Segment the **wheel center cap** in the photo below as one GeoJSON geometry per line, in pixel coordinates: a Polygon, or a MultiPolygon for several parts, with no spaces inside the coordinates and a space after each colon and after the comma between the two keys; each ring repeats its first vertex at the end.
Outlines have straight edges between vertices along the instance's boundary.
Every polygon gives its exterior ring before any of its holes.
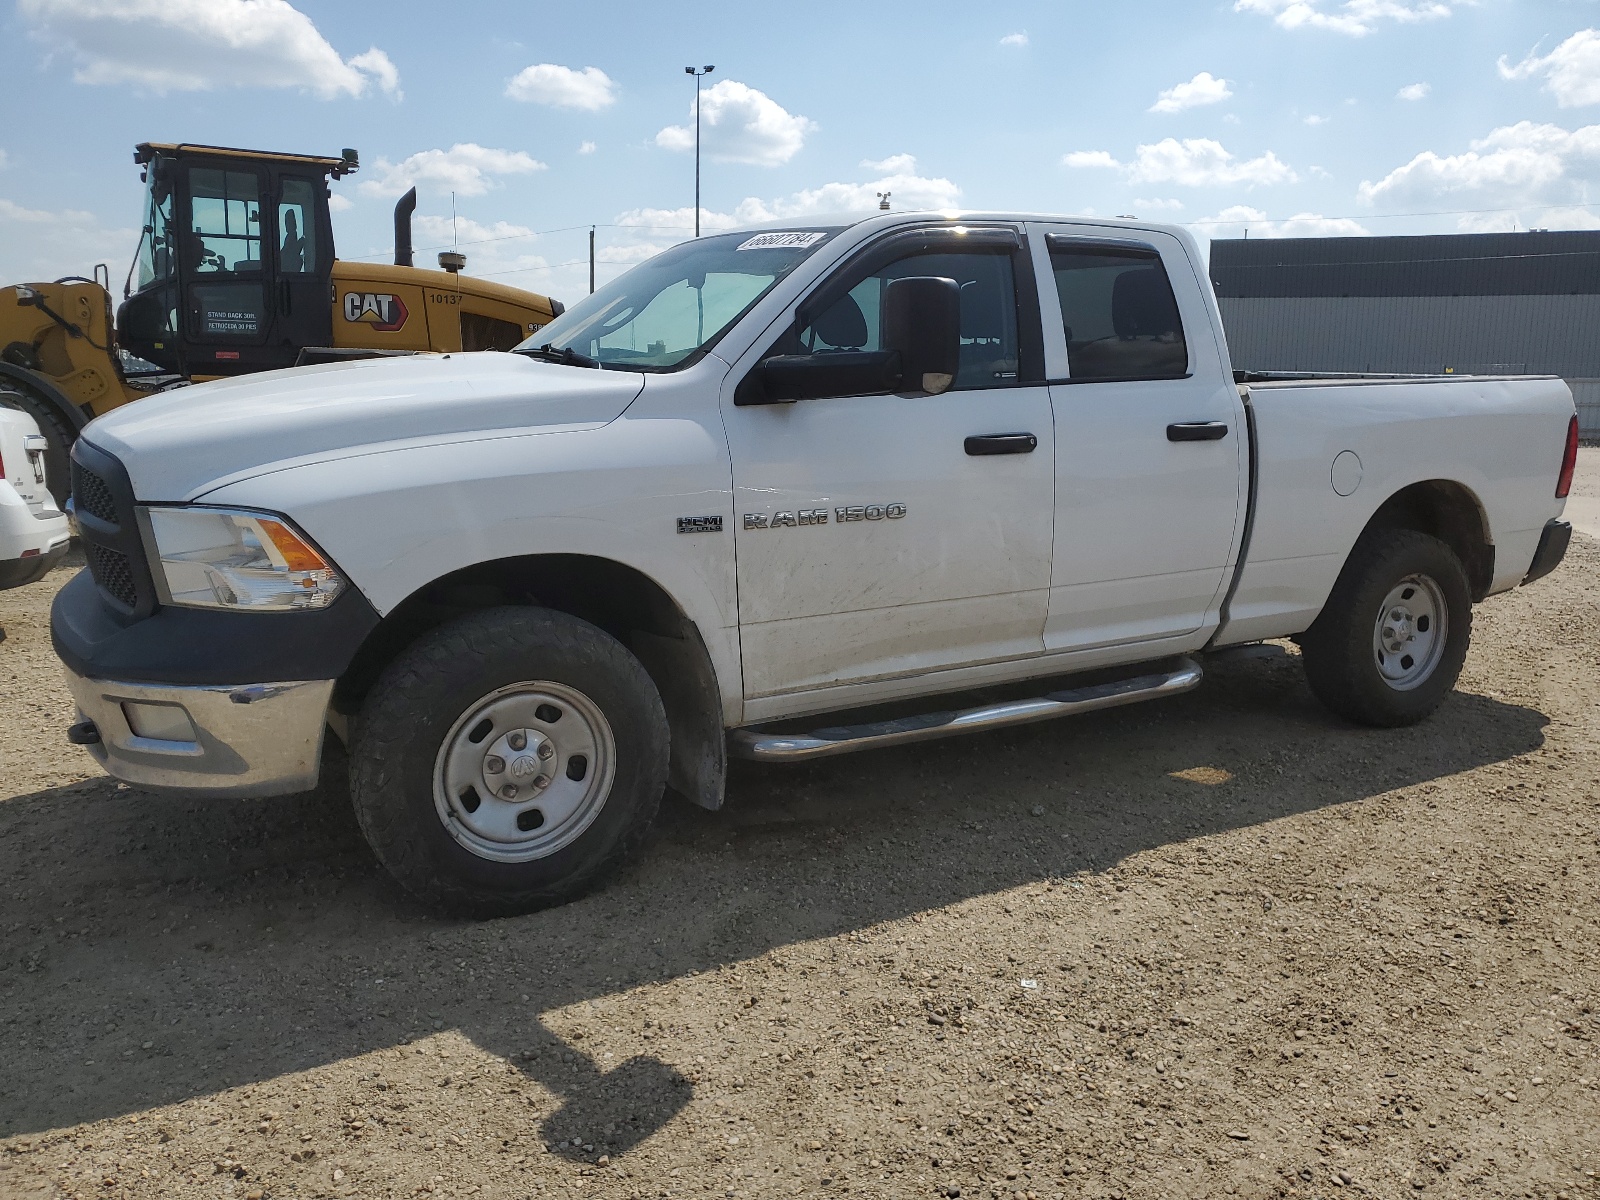
{"type": "Polygon", "coordinates": [[[516,778],[521,779],[529,778],[539,773],[540,766],[539,761],[534,755],[524,754],[512,760],[509,766],[509,773],[516,778]]]}

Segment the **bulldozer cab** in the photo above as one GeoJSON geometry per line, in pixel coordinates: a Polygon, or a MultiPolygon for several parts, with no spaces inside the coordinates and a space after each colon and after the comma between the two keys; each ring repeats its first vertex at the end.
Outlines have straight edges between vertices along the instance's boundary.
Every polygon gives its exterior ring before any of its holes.
{"type": "Polygon", "coordinates": [[[267,153],[211,146],[141,143],[134,157],[146,169],[143,230],[117,321],[121,347],[166,371],[203,379],[294,365],[302,347],[328,345],[333,337],[332,269],[334,260],[328,182],[358,169],[354,150],[339,158],[267,153]]]}

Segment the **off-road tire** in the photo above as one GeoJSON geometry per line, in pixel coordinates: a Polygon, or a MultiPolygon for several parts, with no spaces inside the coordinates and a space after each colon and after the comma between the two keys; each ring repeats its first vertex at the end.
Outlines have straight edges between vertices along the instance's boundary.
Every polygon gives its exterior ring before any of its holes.
{"type": "Polygon", "coordinates": [[[71,491],[70,452],[77,435],[50,403],[10,378],[0,382],[0,396],[32,416],[48,444],[45,454],[46,484],[58,507],[64,508],[71,491]]]}
{"type": "Polygon", "coordinates": [[[1443,541],[1415,530],[1376,530],[1364,535],[1353,549],[1318,619],[1300,638],[1304,668],[1311,690],[1326,708],[1353,722],[1379,727],[1395,727],[1417,723],[1431,714],[1455,685],[1470,645],[1472,614],[1471,592],[1466,572],[1454,551],[1443,541]],[[1444,643],[1431,673],[1407,690],[1399,690],[1385,679],[1375,655],[1375,628],[1391,591],[1413,575],[1435,582],[1446,610],[1444,643]]]}
{"type": "Polygon", "coordinates": [[[457,914],[480,917],[517,914],[570,901],[598,884],[643,843],[659,808],[667,776],[669,737],[665,711],[654,683],[638,660],[615,638],[583,620],[541,607],[502,607],[469,614],[433,630],[401,653],[378,678],[353,722],[350,759],[350,790],[358,823],[379,861],[405,888],[427,904],[457,914]],[[494,861],[467,850],[447,829],[435,803],[435,773],[441,750],[457,721],[494,691],[528,681],[550,681],[579,691],[601,710],[615,740],[615,774],[600,810],[580,836],[547,857],[521,862],[494,861]]]}

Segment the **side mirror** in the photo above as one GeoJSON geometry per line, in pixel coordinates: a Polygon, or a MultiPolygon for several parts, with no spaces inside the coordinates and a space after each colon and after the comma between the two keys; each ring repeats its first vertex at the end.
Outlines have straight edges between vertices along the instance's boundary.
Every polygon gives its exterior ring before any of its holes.
{"type": "Polygon", "coordinates": [[[954,279],[943,277],[909,277],[889,281],[884,293],[883,336],[885,348],[899,353],[902,369],[902,388],[933,394],[943,393],[952,386],[959,371],[961,315],[960,310],[960,287],[954,279]]]}
{"type": "Polygon", "coordinates": [[[840,351],[822,354],[780,355],[767,358],[742,381],[735,394],[735,404],[748,405],[890,392],[898,389],[903,378],[899,354],[891,351],[840,351]]]}

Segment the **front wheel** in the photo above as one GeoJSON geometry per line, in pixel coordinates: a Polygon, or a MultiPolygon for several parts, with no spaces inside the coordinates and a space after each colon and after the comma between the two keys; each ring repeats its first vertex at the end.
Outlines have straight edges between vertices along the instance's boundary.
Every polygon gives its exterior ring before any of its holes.
{"type": "Polygon", "coordinates": [[[665,714],[654,683],[636,658],[606,632],[566,614],[538,608],[500,608],[473,614],[440,627],[407,650],[381,675],[357,717],[352,737],[351,792],[359,823],[379,860],[408,890],[430,904],[475,916],[505,915],[565,902],[597,883],[644,839],[659,805],[667,772],[668,738],[665,714]]]}
{"type": "Polygon", "coordinates": [[[1350,720],[1383,728],[1412,724],[1430,715],[1454,686],[1469,648],[1472,618],[1470,589],[1464,568],[1450,547],[1438,539],[1413,530],[1382,530],[1364,536],[1352,552],[1320,616],[1301,638],[1303,662],[1311,690],[1326,707],[1350,720]]]}

